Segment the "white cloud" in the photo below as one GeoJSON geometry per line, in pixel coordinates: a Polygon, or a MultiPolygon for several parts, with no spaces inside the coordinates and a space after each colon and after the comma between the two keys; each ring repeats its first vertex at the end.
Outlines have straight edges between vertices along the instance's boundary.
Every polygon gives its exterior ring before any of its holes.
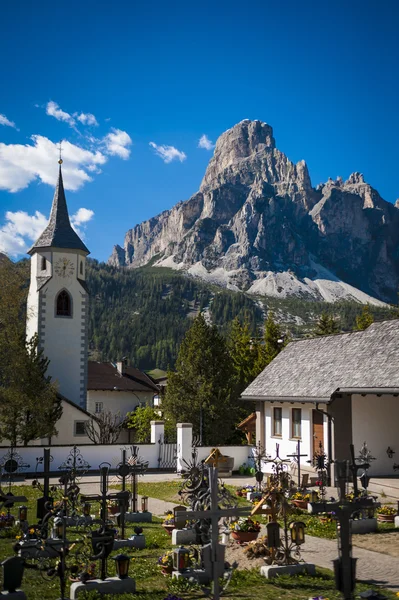
{"type": "Polygon", "coordinates": [[[154,149],[156,154],[162,158],[165,163],[169,163],[174,160],[178,160],[182,162],[187,158],[186,154],[172,146],[164,145],[158,145],[151,141],[149,144],[154,149]]]}
{"type": "Polygon", "coordinates": [[[57,103],[53,101],[49,101],[46,106],[46,114],[55,118],[60,121],[65,122],[72,126],[76,125],[75,124],[75,120],[72,115],[62,110],[57,103]]]}
{"type": "Polygon", "coordinates": [[[119,129],[112,128],[110,133],[106,135],[103,141],[105,148],[106,153],[110,155],[114,155],[118,156],[123,159],[128,159],[130,155],[130,151],[129,147],[133,143],[130,137],[126,132],[119,129]]]}
{"type": "Polygon", "coordinates": [[[82,207],[73,215],[71,217],[71,223],[73,223],[77,227],[86,223],[90,221],[94,216],[94,211],[90,209],[87,209],[82,207]]]}
{"type": "MultiPolygon", "coordinates": [[[[5,215],[5,223],[0,229],[0,251],[12,257],[16,257],[25,253],[29,248],[38,238],[48,224],[48,219],[41,212],[37,211],[31,215],[24,211],[19,211],[15,212],[7,211],[5,215]]],[[[94,211],[84,208],[80,208],[75,214],[70,217],[71,223],[76,232],[84,239],[84,230],[87,224],[94,217],[94,211]]]]}
{"type": "Polygon", "coordinates": [[[98,123],[96,118],[93,114],[89,113],[81,113],[79,116],[78,113],[74,113],[74,114],[79,122],[85,125],[92,126],[98,126],[98,123]]]}
{"type": "MultiPolygon", "coordinates": [[[[35,135],[31,137],[33,144],[8,144],[0,143],[0,189],[16,192],[27,187],[32,182],[38,179],[42,182],[54,186],[56,183],[58,171],[55,162],[58,155],[58,145],[43,136],[35,135]]],[[[63,145],[63,172],[65,189],[76,190],[92,180],[89,172],[97,172],[98,166],[106,163],[108,159],[100,150],[88,150],[64,140],[63,145]]]]}
{"type": "Polygon", "coordinates": [[[206,134],[205,134],[201,136],[198,143],[198,147],[201,148],[208,150],[212,150],[215,146],[212,142],[207,136],[206,134]]]}
{"type": "Polygon", "coordinates": [[[16,125],[15,122],[9,120],[5,115],[1,114],[0,115],[0,125],[11,127],[16,129],[16,125]]]}

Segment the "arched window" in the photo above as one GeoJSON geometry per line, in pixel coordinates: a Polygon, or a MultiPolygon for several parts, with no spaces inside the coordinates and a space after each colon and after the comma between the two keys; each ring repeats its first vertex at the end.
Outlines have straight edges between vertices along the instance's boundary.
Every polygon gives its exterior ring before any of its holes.
{"type": "Polygon", "coordinates": [[[81,261],[80,264],[80,274],[83,275],[83,261],[81,261]]]}
{"type": "Polygon", "coordinates": [[[72,316],[72,303],[71,298],[67,291],[62,290],[58,295],[56,302],[56,316],[72,316]]]}
{"type": "Polygon", "coordinates": [[[47,262],[45,257],[42,257],[41,260],[41,269],[42,271],[46,271],[47,269],[47,262]]]}

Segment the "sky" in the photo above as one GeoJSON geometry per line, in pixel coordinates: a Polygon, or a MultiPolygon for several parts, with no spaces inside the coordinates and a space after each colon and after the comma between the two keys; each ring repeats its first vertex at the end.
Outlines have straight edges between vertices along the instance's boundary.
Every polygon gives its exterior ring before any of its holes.
{"type": "Polygon", "coordinates": [[[2,4],[0,23],[0,54],[2,58],[0,86],[0,249],[14,259],[21,258],[47,224],[58,170],[58,144],[62,140],[64,180],[71,220],[96,259],[107,261],[114,244],[122,244],[127,230],[197,192],[219,134],[245,118],[259,119],[272,125],[277,147],[295,162],[305,158],[314,185],[359,170],[387,201],[394,202],[399,196],[397,144],[399,137],[399,46],[397,42],[399,3],[394,0],[309,1],[227,0],[192,2],[183,1],[93,0],[61,2],[18,0],[2,4]]]}

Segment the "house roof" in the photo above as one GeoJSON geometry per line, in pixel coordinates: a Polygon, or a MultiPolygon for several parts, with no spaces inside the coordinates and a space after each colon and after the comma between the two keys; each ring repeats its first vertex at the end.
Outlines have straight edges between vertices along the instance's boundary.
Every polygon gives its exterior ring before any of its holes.
{"type": "Polygon", "coordinates": [[[251,432],[255,432],[256,428],[256,412],[253,412],[237,425],[237,428],[242,430],[251,432]]]}
{"type": "Polygon", "coordinates": [[[54,196],[49,222],[46,228],[32,247],[27,253],[32,254],[34,251],[40,248],[51,247],[65,249],[81,250],[89,255],[89,251],[72,227],[70,223],[63,183],[61,165],[60,163],[58,180],[54,196]]]}
{"type": "Polygon", "coordinates": [[[89,413],[89,412],[78,405],[61,394],[62,393],[57,392],[57,395],[61,400],[62,401],[70,405],[76,409],[81,412],[86,416],[92,417],[91,413],[89,413]]]}
{"type": "Polygon", "coordinates": [[[117,368],[112,362],[105,363],[90,361],[88,363],[88,390],[104,390],[127,391],[137,392],[142,391],[146,392],[151,391],[157,393],[159,389],[152,379],[143,372],[136,368],[127,366],[123,375],[119,373],[117,368]]]}
{"type": "Polygon", "coordinates": [[[349,393],[362,393],[366,388],[368,394],[374,389],[380,393],[386,393],[399,392],[399,319],[373,323],[367,330],[295,341],[288,344],[285,348],[242,393],[242,399],[276,400],[329,401],[331,396],[338,388],[349,393]]]}

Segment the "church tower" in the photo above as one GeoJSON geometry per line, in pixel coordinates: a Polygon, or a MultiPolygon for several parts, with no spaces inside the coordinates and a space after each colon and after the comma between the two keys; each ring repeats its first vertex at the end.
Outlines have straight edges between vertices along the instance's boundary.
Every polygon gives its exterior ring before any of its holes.
{"type": "Polygon", "coordinates": [[[50,361],[48,373],[58,385],[59,392],[68,399],[85,409],[86,407],[88,345],[87,332],[88,289],[85,281],[86,267],[86,257],[90,252],[70,224],[63,183],[60,158],[59,174],[48,225],[33,246],[28,252],[31,256],[31,275],[27,306],[27,339],[37,333],[39,340],[39,346],[50,361]]]}

